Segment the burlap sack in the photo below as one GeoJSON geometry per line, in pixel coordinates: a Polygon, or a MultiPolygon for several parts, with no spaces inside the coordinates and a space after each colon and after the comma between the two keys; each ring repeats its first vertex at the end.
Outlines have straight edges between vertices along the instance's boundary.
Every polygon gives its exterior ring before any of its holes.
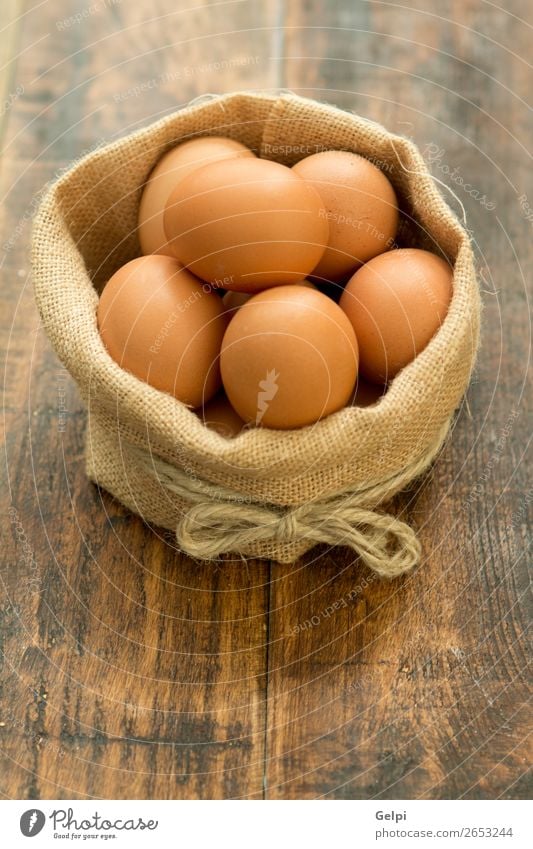
{"type": "Polygon", "coordinates": [[[88,409],[86,453],[88,476],[148,522],[176,531],[179,546],[192,555],[208,560],[225,551],[290,562],[318,542],[351,545],[379,574],[393,576],[417,563],[421,550],[413,529],[377,508],[431,464],[447,433],[451,418],[467,386],[479,339],[479,299],[469,238],[438,192],[419,152],[411,142],[353,114],[288,94],[279,97],[245,93],[203,99],[156,123],[86,156],[65,173],[45,195],[34,225],[33,268],[36,297],[43,323],[57,354],[77,382],[88,409]],[[454,265],[453,298],[444,324],[425,350],[395,378],[384,396],[375,407],[348,407],[311,427],[285,432],[251,428],[231,441],[206,428],[189,408],[123,371],[106,353],[96,327],[98,293],[112,272],[140,253],[135,229],[141,187],[158,158],[173,145],[192,136],[218,134],[242,141],[261,155],[288,165],[322,149],[343,149],[363,154],[383,169],[396,188],[404,216],[397,242],[443,252],[454,265]]]}

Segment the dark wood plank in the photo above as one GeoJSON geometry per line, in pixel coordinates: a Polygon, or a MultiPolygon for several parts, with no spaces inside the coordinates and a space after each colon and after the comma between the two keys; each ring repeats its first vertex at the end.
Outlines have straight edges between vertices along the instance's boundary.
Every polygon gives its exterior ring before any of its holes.
{"type": "MultiPolygon", "coordinates": [[[[434,174],[453,188],[466,209],[468,225],[473,233],[485,295],[484,336],[476,374],[450,440],[434,470],[423,486],[398,502],[419,528],[425,554],[423,567],[412,576],[388,584],[371,580],[349,553],[329,552],[288,569],[273,569],[270,618],[267,794],[269,798],[486,798],[527,796],[527,682],[526,671],[527,527],[532,499],[526,461],[531,419],[526,386],[530,332],[525,283],[531,264],[531,231],[518,199],[526,189],[530,165],[525,150],[530,126],[523,101],[528,99],[527,26],[505,11],[477,3],[427,4],[360,3],[330,4],[307,0],[289,4],[285,45],[285,85],[300,93],[352,109],[411,137],[432,157],[434,174]],[[457,184],[457,172],[480,194],[469,194],[457,184]]],[[[530,5],[515,2],[510,12],[527,18],[530,5]]]]}
{"type": "Polygon", "coordinates": [[[1,611],[0,792],[12,798],[220,798],[261,795],[263,785],[268,564],[252,562],[245,568],[230,561],[214,569],[198,566],[87,482],[83,466],[84,410],[70,377],[61,369],[39,327],[28,272],[30,220],[40,188],[74,157],[101,141],[148,122],[204,92],[277,85],[277,64],[271,60],[276,8],[253,9],[246,2],[188,3],[186,12],[162,2],[91,4],[98,11],[82,16],[88,5],[65,2],[42,4],[24,17],[16,79],[25,92],[10,109],[2,167],[3,220],[2,345],[7,369],[4,403],[6,465],[3,476],[2,598],[1,611]]]}

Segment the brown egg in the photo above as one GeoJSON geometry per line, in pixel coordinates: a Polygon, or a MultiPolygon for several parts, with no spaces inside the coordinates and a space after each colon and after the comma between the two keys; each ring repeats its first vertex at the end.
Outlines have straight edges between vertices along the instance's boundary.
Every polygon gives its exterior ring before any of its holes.
{"type": "MultiPolygon", "coordinates": [[[[225,312],[231,315],[252,297],[252,293],[239,292],[233,291],[227,291],[223,296],[222,300],[224,305],[225,312]]],[[[294,284],[308,288],[317,289],[316,285],[311,281],[306,279],[294,284]]]]}
{"type": "Polygon", "coordinates": [[[231,404],[245,421],[272,428],[287,429],[308,425],[346,405],[352,394],[357,374],[357,341],[350,323],[338,305],[319,292],[306,287],[294,285],[273,288],[256,295],[243,305],[231,320],[223,340],[220,362],[223,384],[231,404]]]}
{"type": "Polygon", "coordinates": [[[152,171],[143,191],[140,203],[138,218],[138,232],[142,253],[146,255],[159,253],[174,256],[168,245],[163,225],[163,215],[166,204],[171,193],[179,181],[196,169],[216,160],[238,157],[254,157],[253,152],[239,142],[223,137],[200,137],[183,142],[163,155],[152,171]]]}
{"type": "Polygon", "coordinates": [[[351,406],[364,407],[368,407],[377,403],[383,396],[388,388],[384,385],[371,383],[366,381],[359,374],[355,391],[351,401],[351,406]]]}
{"type": "Polygon", "coordinates": [[[172,193],[164,215],[165,229],[175,254],[193,273],[219,287],[234,291],[253,292],[273,286],[295,282],[306,277],[319,261],[327,243],[329,228],[318,193],[291,169],[272,161],[256,159],[233,159],[208,165],[184,178],[172,193]]]}
{"type": "Polygon", "coordinates": [[[434,335],[445,318],[452,293],[452,269],[443,259],[427,251],[416,249],[399,249],[381,255],[373,259],[356,272],[347,284],[339,304],[351,321],[359,343],[361,373],[369,380],[378,383],[389,381],[421,352],[434,335]]]}
{"type": "Polygon", "coordinates": [[[213,396],[220,386],[220,378],[218,358],[222,339],[227,323],[220,298],[186,270],[173,258],[156,255],[135,259],[123,266],[110,278],[100,298],[97,317],[100,334],[109,354],[122,368],[161,391],[169,393],[186,404],[196,407],[213,396]]]}
{"type": "Polygon", "coordinates": [[[219,393],[199,410],[195,411],[202,420],[206,427],[215,431],[227,438],[232,438],[238,435],[242,431],[245,426],[244,422],[233,408],[223,391],[219,393]]]}
{"type": "Polygon", "coordinates": [[[364,157],[345,151],[323,151],[305,158],[293,166],[293,170],[316,188],[322,198],[330,229],[328,247],[312,274],[319,279],[337,281],[373,257],[389,249],[395,237],[398,225],[398,206],[394,189],[385,175],[364,157]]]}

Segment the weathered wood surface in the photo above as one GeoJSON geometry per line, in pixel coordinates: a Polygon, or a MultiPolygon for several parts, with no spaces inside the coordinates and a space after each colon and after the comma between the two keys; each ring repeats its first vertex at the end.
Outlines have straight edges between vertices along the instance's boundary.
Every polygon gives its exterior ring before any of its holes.
{"type": "Polygon", "coordinates": [[[0,793],[10,798],[368,798],[523,798],[527,793],[527,548],[532,496],[527,467],[531,390],[527,383],[530,331],[527,287],[532,275],[528,133],[529,45],[528,0],[503,9],[476,2],[433,4],[423,1],[405,6],[376,2],[186,3],[187,12],[160,2],[8,3],[2,56],[2,347],[5,358],[1,587],[0,793]],[[483,345],[476,374],[450,440],[433,472],[421,487],[400,499],[424,541],[424,566],[411,576],[391,583],[378,582],[346,551],[316,551],[290,568],[259,562],[200,568],[86,481],[83,469],[84,411],[71,378],[61,369],[41,330],[32,298],[28,254],[30,220],[41,187],[81,152],[161,116],[201,93],[284,87],[355,110],[414,138],[430,159],[436,176],[455,190],[475,239],[485,303],[483,345]]]}

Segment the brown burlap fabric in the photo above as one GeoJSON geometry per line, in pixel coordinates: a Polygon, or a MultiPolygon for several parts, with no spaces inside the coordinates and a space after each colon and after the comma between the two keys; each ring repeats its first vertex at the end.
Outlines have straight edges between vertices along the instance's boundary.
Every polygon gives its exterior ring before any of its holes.
{"type": "Polygon", "coordinates": [[[87,466],[89,476],[148,522],[177,531],[179,544],[191,554],[208,559],[225,550],[289,562],[319,541],[350,545],[380,574],[395,575],[415,564],[421,554],[415,535],[405,524],[375,509],[418,474],[434,459],[467,385],[474,362],[479,332],[479,297],[469,239],[439,193],[415,145],[351,113],[288,94],[279,97],[244,93],[207,98],[83,158],[55,183],[44,198],[34,225],[33,268],[36,297],[43,323],[58,356],[76,380],[88,407],[87,466]],[[293,431],[247,430],[231,441],[204,427],[195,414],[173,398],[154,389],[122,370],[108,355],[97,332],[96,311],[99,291],[117,267],[139,254],[135,227],[141,187],[161,153],[187,138],[215,133],[239,140],[263,156],[289,165],[321,149],[345,149],[364,155],[383,168],[396,189],[403,214],[399,243],[442,252],[454,265],[453,298],[444,324],[425,350],[397,376],[378,405],[367,408],[348,407],[311,427],[293,431]]]}

